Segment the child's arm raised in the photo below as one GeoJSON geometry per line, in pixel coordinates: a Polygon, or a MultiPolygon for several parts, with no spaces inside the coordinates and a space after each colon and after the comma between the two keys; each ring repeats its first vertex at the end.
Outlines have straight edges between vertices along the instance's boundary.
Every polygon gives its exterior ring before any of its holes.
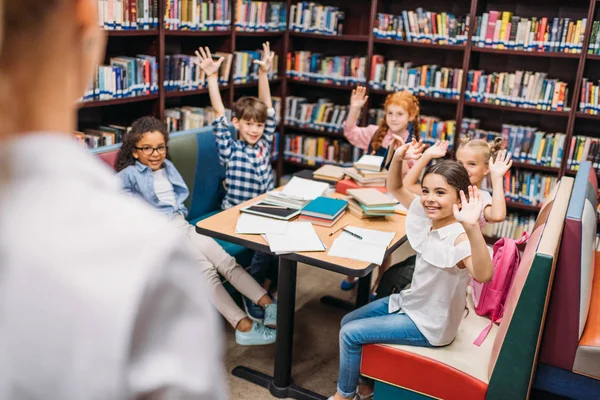
{"type": "Polygon", "coordinates": [[[443,157],[447,154],[448,142],[446,141],[437,141],[434,145],[430,146],[423,154],[423,156],[415,162],[413,166],[409,169],[404,178],[403,183],[404,186],[413,193],[420,194],[422,190],[419,182],[419,178],[422,172],[427,166],[431,160],[443,157]]]}
{"type": "Polygon", "coordinates": [[[504,221],[506,217],[506,204],[504,194],[504,176],[510,169],[512,165],[511,155],[505,149],[498,152],[495,162],[490,156],[489,165],[492,188],[492,204],[484,209],[484,216],[487,222],[495,223],[504,221]]]}
{"type": "Polygon", "coordinates": [[[461,207],[460,212],[456,203],[453,207],[453,211],[456,221],[462,224],[466,234],[459,235],[456,240],[455,245],[468,240],[471,250],[471,255],[460,261],[457,265],[467,268],[475,280],[484,283],[490,281],[493,275],[493,263],[484,238],[479,225],[479,220],[481,215],[482,201],[481,196],[476,186],[469,186],[469,200],[467,200],[463,191],[460,192],[461,202],[461,207]]]}
{"type": "Polygon", "coordinates": [[[204,48],[200,47],[195,53],[200,60],[197,64],[207,75],[207,81],[211,105],[215,113],[215,119],[225,115],[225,108],[220,93],[218,81],[218,71],[224,59],[223,56],[216,61],[213,60],[211,53],[208,47],[204,48]]]}
{"type": "Polygon", "coordinates": [[[404,207],[408,209],[415,197],[403,184],[402,175],[403,161],[408,160],[417,160],[421,157],[423,149],[423,145],[421,141],[417,142],[413,139],[412,143],[404,144],[400,138],[400,146],[396,150],[390,166],[388,177],[387,186],[388,190],[404,207]]]}
{"type": "Polygon", "coordinates": [[[367,150],[374,134],[377,130],[377,126],[371,126],[362,128],[357,126],[359,115],[360,117],[360,112],[366,103],[368,96],[366,96],[366,88],[363,86],[359,86],[353,90],[350,100],[350,105],[348,115],[344,124],[344,135],[352,145],[356,146],[364,150],[367,150]]]}
{"type": "Polygon", "coordinates": [[[268,108],[272,108],[272,102],[269,83],[268,77],[268,73],[271,68],[273,62],[274,54],[270,49],[270,44],[270,42],[263,43],[263,56],[262,60],[256,60],[253,62],[259,65],[258,78],[258,97],[268,108]]]}

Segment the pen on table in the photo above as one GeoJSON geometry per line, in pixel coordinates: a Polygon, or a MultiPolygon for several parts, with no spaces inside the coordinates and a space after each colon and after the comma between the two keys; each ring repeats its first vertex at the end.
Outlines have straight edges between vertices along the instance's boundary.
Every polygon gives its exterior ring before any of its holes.
{"type": "Polygon", "coordinates": [[[348,223],[345,225],[344,225],[341,227],[330,233],[329,236],[331,236],[342,230],[350,224],[348,223]]]}
{"type": "Polygon", "coordinates": [[[359,235],[344,228],[342,230],[347,233],[360,240],[364,239],[359,235]]]}

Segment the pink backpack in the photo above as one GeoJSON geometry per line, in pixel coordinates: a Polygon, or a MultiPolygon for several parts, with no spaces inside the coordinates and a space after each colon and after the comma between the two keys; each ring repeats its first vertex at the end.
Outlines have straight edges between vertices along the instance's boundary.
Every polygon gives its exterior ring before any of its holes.
{"type": "Polygon", "coordinates": [[[504,310],[505,303],[521,260],[520,252],[517,246],[527,241],[530,235],[525,231],[519,240],[515,240],[508,238],[501,238],[494,244],[493,253],[493,260],[494,270],[492,280],[486,283],[481,283],[473,280],[471,284],[472,290],[472,296],[476,313],[481,316],[489,316],[491,320],[490,324],[481,333],[474,342],[477,346],[481,345],[487,336],[494,323],[500,323],[504,310]]]}

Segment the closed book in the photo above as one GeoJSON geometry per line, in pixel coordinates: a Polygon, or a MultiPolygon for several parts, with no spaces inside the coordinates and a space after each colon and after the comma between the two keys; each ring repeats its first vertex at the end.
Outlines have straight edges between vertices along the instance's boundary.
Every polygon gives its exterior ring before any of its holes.
{"type": "Polygon", "coordinates": [[[367,155],[362,156],[359,160],[354,163],[354,167],[358,169],[363,169],[365,170],[378,172],[382,169],[384,161],[385,160],[383,156],[367,155]]]}
{"type": "MultiPolygon", "coordinates": [[[[345,195],[349,189],[356,189],[361,188],[361,185],[360,185],[355,181],[351,179],[345,179],[338,182],[337,181],[336,188],[336,192],[345,195]]],[[[385,182],[383,185],[374,187],[373,188],[383,193],[387,193],[387,188],[385,186],[385,182]]]]}
{"type": "Polygon", "coordinates": [[[347,175],[357,182],[362,185],[369,184],[376,184],[379,186],[386,186],[386,180],[382,178],[376,177],[378,178],[367,178],[363,176],[354,168],[345,168],[344,171],[346,175],[347,175]]]}
{"type": "Polygon", "coordinates": [[[332,220],[336,219],[346,208],[349,203],[345,200],[337,199],[321,196],[307,204],[302,210],[301,214],[307,216],[332,220]]]}
{"type": "Polygon", "coordinates": [[[342,167],[331,165],[324,165],[316,170],[313,174],[315,178],[336,182],[342,179],[345,175],[344,170],[342,167]]]}
{"type": "Polygon", "coordinates": [[[373,188],[367,188],[363,189],[351,189],[346,192],[363,205],[371,207],[376,206],[394,206],[397,202],[397,201],[388,196],[373,188]]]}
{"type": "Polygon", "coordinates": [[[344,215],[343,210],[334,220],[319,218],[301,214],[298,220],[299,221],[311,222],[314,225],[322,226],[327,227],[331,227],[337,223],[342,217],[344,215]]]}

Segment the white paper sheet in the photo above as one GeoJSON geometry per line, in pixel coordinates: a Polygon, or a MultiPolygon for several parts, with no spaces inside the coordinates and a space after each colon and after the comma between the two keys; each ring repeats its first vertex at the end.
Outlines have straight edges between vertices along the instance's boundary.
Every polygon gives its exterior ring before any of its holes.
{"type": "Polygon", "coordinates": [[[333,243],[328,254],[332,256],[347,258],[368,262],[380,265],[383,263],[387,248],[395,236],[396,232],[388,232],[348,226],[345,229],[363,237],[359,239],[351,235],[346,232],[342,232],[338,238],[333,243]]]}
{"type": "Polygon", "coordinates": [[[362,237],[362,241],[345,232],[341,233],[340,237],[347,236],[361,242],[365,243],[380,244],[385,245],[385,247],[389,246],[396,234],[396,232],[392,232],[384,231],[362,228],[351,226],[347,226],[345,229],[358,235],[362,237]]]}
{"type": "Polygon", "coordinates": [[[269,233],[280,234],[285,234],[287,230],[288,221],[259,216],[246,213],[241,213],[236,226],[235,234],[265,234],[269,233]]]}
{"type": "Polygon", "coordinates": [[[310,222],[293,222],[289,223],[285,234],[266,234],[267,240],[268,243],[272,252],[277,253],[315,251],[325,251],[326,247],[324,246],[310,222]]]}
{"type": "Polygon", "coordinates": [[[322,195],[329,189],[329,184],[301,178],[297,177],[293,177],[287,185],[283,189],[281,193],[291,198],[306,200],[313,200],[322,195]]]}

